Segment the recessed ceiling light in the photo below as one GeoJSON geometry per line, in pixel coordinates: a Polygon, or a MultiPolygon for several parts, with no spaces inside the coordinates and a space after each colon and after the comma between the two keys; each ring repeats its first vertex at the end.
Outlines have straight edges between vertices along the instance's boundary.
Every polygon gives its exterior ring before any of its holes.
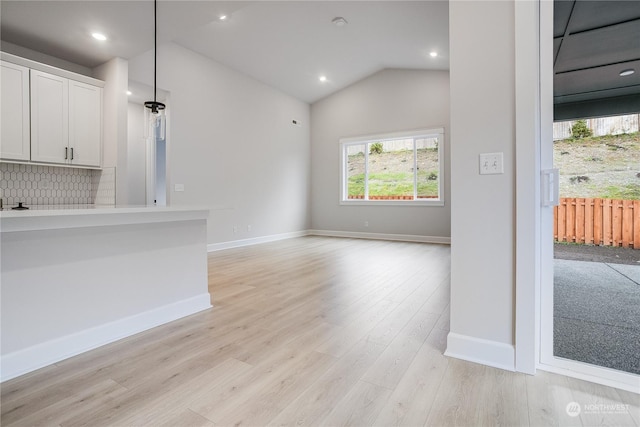
{"type": "Polygon", "coordinates": [[[437,57],[438,55],[438,53],[434,51],[433,51],[428,54],[432,57],[437,57]]]}
{"type": "Polygon", "coordinates": [[[132,92],[128,90],[126,93],[128,96],[132,95],[132,92]]]}
{"type": "Polygon", "coordinates": [[[224,15],[220,15],[219,18],[219,20],[223,21],[227,19],[228,17],[229,16],[222,14],[224,15]]]}
{"type": "Polygon", "coordinates": [[[327,81],[327,77],[323,75],[324,76],[320,76],[319,79],[320,82],[325,82],[327,81]]]}
{"type": "Polygon", "coordinates": [[[92,32],[92,37],[96,39],[96,40],[105,41],[107,40],[107,37],[103,34],[95,32],[93,34],[92,32]]]}
{"type": "Polygon", "coordinates": [[[618,74],[621,76],[627,76],[631,75],[635,73],[635,70],[633,69],[625,69],[618,74]]]}
{"type": "Polygon", "coordinates": [[[331,21],[335,26],[340,27],[342,27],[348,24],[347,20],[345,18],[341,17],[336,17],[331,21]]]}

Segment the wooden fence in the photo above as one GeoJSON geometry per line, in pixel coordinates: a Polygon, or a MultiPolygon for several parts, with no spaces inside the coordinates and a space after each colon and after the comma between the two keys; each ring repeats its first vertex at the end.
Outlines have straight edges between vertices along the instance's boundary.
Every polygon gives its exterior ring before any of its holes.
{"type": "Polygon", "coordinates": [[[568,242],[609,246],[633,247],[640,250],[640,200],[625,200],[590,198],[561,198],[559,206],[554,207],[554,239],[559,242],[568,242]]]}

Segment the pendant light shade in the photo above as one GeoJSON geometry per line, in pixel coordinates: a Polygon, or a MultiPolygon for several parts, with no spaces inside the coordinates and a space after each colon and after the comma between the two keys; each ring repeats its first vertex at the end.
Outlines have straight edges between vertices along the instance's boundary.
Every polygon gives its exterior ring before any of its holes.
{"type": "Polygon", "coordinates": [[[165,139],[165,104],[157,101],[157,0],[154,0],[154,85],[153,89],[154,93],[154,97],[153,101],[147,101],[144,103],[145,109],[145,115],[148,119],[150,135],[155,135],[157,139],[165,139]]]}

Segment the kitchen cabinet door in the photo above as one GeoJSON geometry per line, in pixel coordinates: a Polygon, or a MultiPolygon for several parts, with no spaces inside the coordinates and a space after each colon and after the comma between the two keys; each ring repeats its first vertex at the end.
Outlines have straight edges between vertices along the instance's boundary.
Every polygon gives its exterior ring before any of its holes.
{"type": "Polygon", "coordinates": [[[0,74],[1,78],[0,87],[0,121],[1,125],[0,144],[0,159],[7,160],[19,160],[26,161],[30,160],[30,147],[29,90],[29,68],[6,62],[0,62],[0,74]]]}
{"type": "Polygon", "coordinates": [[[101,167],[102,141],[102,88],[70,80],[69,85],[69,159],[72,164],[76,165],[101,167]]]}
{"type": "Polygon", "coordinates": [[[67,163],[70,156],[68,144],[68,106],[69,100],[68,79],[39,71],[31,70],[30,86],[31,90],[31,161],[36,162],[59,163],[67,163]]]}

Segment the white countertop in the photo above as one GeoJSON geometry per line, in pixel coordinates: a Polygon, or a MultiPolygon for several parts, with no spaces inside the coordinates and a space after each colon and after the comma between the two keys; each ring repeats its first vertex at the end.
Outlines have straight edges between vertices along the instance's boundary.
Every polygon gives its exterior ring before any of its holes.
{"type": "Polygon", "coordinates": [[[4,208],[0,213],[0,232],[28,231],[67,228],[75,228],[101,226],[194,220],[207,218],[209,212],[206,208],[174,206],[116,206],[94,205],[35,205],[26,210],[11,210],[11,208],[4,208]]]}

